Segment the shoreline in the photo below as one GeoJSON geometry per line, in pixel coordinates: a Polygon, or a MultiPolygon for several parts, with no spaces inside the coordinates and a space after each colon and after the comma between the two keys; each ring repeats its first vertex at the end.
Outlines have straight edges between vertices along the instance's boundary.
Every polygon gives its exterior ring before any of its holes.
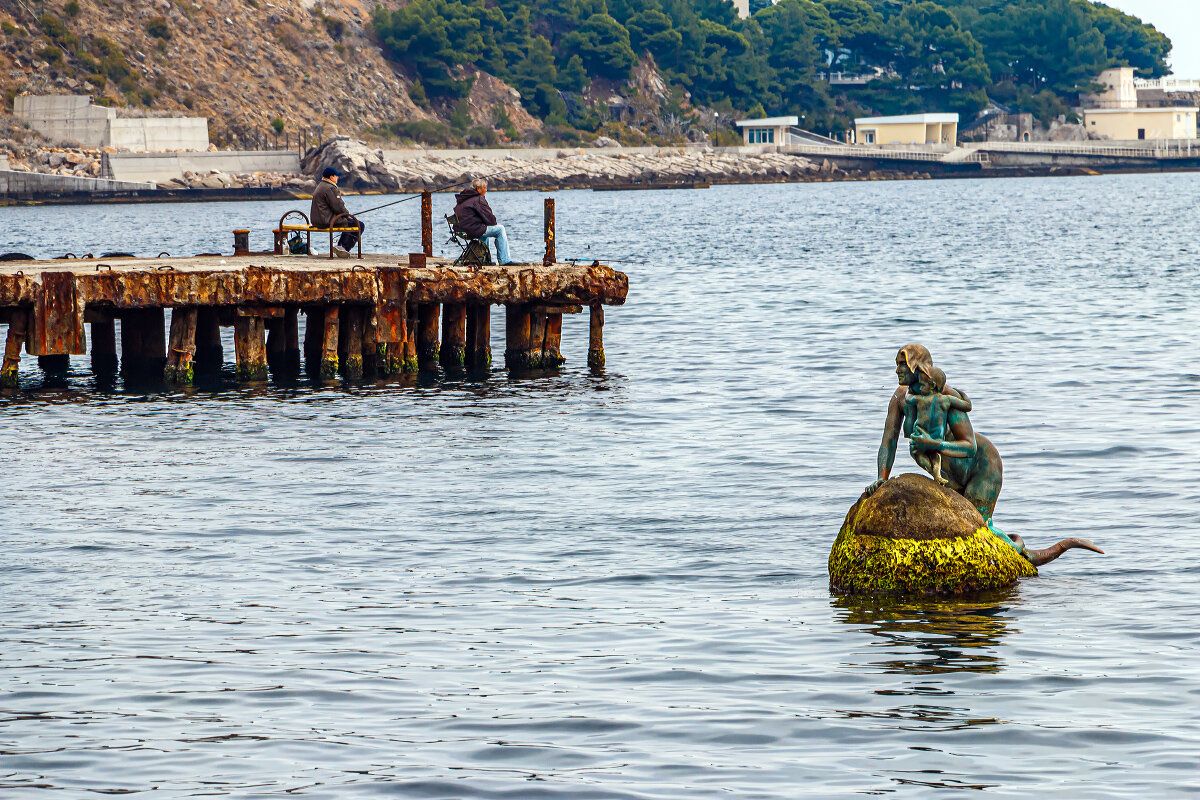
{"type": "MultiPolygon", "coordinates": [[[[1180,166],[1174,169],[1137,166],[1103,169],[1052,166],[997,169],[915,170],[910,172],[895,170],[835,170],[801,175],[701,177],[688,181],[603,181],[566,181],[507,186],[498,183],[490,189],[496,192],[522,191],[551,192],[573,190],[614,191],[673,190],[699,190],[716,186],[930,180],[956,180],[1047,177],[1073,177],[1130,174],[1199,172],[1200,166],[1180,166]]],[[[100,205],[168,202],[177,203],[202,202],[242,202],[272,200],[309,200],[312,194],[281,187],[231,187],[227,188],[148,189],[125,193],[105,192],[85,192],[30,194],[0,197],[0,207],[55,205],[100,205]]],[[[413,195],[425,190],[420,185],[383,191],[378,189],[344,190],[343,196],[349,197],[413,195]]],[[[454,193],[458,186],[430,190],[435,193],[454,193]]]]}

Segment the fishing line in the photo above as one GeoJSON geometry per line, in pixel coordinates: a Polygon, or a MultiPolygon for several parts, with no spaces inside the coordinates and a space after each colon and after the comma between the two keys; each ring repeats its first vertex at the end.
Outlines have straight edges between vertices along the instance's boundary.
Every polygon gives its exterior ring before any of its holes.
{"type": "MultiPolygon", "coordinates": [[[[416,193],[388,203],[365,210],[366,211],[355,212],[355,216],[367,213],[411,200],[420,197],[423,193],[416,193]]],[[[427,191],[436,192],[470,183],[477,179],[475,178],[468,179],[436,187],[427,191]]],[[[524,168],[529,165],[523,163],[522,165],[481,177],[481,179],[485,181],[491,178],[524,168]]]]}

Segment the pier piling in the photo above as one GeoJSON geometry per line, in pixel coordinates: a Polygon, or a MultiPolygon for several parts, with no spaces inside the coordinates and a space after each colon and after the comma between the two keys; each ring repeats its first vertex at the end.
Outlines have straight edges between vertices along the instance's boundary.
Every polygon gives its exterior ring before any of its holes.
{"type": "Polygon", "coordinates": [[[440,362],[444,369],[463,369],[466,365],[467,311],[466,305],[461,303],[446,303],[443,309],[442,332],[442,341],[440,351],[440,362]]]}
{"type": "Polygon", "coordinates": [[[196,333],[196,345],[194,369],[196,375],[214,375],[220,372],[224,363],[224,351],[221,336],[219,315],[215,308],[197,308],[196,333]]]}
{"type": "Polygon", "coordinates": [[[542,354],[542,363],[544,368],[551,369],[558,369],[565,361],[561,353],[561,334],[563,317],[562,313],[551,312],[546,315],[544,344],[542,354]]]}
{"type": "Polygon", "coordinates": [[[70,368],[70,359],[69,355],[60,354],[58,355],[43,355],[37,357],[39,366],[47,375],[62,375],[68,373],[70,368]]]}
{"type": "Polygon", "coordinates": [[[530,311],[530,326],[528,363],[530,369],[543,369],[543,354],[545,342],[547,316],[544,310],[539,308],[535,308],[530,311]]]}
{"type": "Polygon", "coordinates": [[[310,376],[316,376],[320,374],[320,366],[324,333],[324,309],[317,307],[310,307],[305,310],[306,319],[304,341],[303,347],[304,351],[305,371],[310,376]]]}
{"type": "Polygon", "coordinates": [[[604,310],[601,304],[592,304],[590,311],[590,327],[588,361],[589,368],[595,372],[602,371],[605,366],[605,353],[603,343],[604,310]]]}
{"type": "Polygon", "coordinates": [[[26,340],[28,327],[28,312],[19,308],[10,313],[9,324],[2,367],[0,367],[0,388],[12,388],[18,386],[18,373],[21,350],[26,340]]]}
{"type": "Polygon", "coordinates": [[[419,372],[419,364],[417,355],[416,330],[419,324],[418,306],[414,303],[407,303],[406,308],[406,316],[405,339],[403,345],[403,372],[413,374],[419,372]]]}
{"type": "Polygon", "coordinates": [[[298,316],[299,310],[294,307],[290,307],[285,310],[283,322],[284,356],[283,369],[286,375],[293,377],[299,375],[301,368],[301,356],[299,338],[298,316]]]}
{"type": "Polygon", "coordinates": [[[115,320],[106,314],[104,318],[92,321],[90,327],[90,342],[91,366],[94,373],[98,376],[112,376],[118,372],[119,364],[116,346],[116,337],[115,320]]]}
{"type": "Polygon", "coordinates": [[[531,334],[531,314],[528,305],[517,303],[506,305],[506,339],[505,360],[506,368],[511,371],[523,371],[531,368],[530,350],[531,334]]]}
{"type": "Polygon", "coordinates": [[[472,304],[467,307],[467,314],[465,366],[472,370],[485,371],[490,369],[492,362],[492,354],[490,344],[490,331],[491,309],[489,305],[483,304],[472,304]]]}
{"type": "Polygon", "coordinates": [[[335,305],[328,305],[324,311],[324,322],[319,374],[320,378],[324,380],[332,380],[338,374],[339,330],[340,326],[339,307],[335,305]]]}
{"type": "Polygon", "coordinates": [[[165,319],[164,308],[140,308],[125,310],[121,316],[121,372],[126,379],[139,380],[160,380],[164,374],[166,363],[165,319]]]}
{"type": "Polygon", "coordinates": [[[234,337],[236,364],[238,381],[253,382],[266,381],[268,374],[266,351],[265,319],[258,315],[247,315],[240,308],[234,322],[234,337]]]}
{"type": "Polygon", "coordinates": [[[343,378],[350,380],[360,380],[364,375],[364,308],[360,306],[348,306],[343,309],[343,330],[344,336],[341,341],[344,348],[345,356],[341,360],[343,378]]]}
{"type": "Polygon", "coordinates": [[[166,366],[164,370],[164,378],[168,384],[187,386],[193,385],[195,380],[195,356],[196,352],[198,311],[196,307],[173,308],[170,330],[170,339],[166,366]]]}
{"type": "Polygon", "coordinates": [[[440,305],[431,303],[423,303],[418,305],[417,353],[418,366],[420,371],[436,371],[439,361],[439,355],[440,351],[438,337],[440,305]]]}

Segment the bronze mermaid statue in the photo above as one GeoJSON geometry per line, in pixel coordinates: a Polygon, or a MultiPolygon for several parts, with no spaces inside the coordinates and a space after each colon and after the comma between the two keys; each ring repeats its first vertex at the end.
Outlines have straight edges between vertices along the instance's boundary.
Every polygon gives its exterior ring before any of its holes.
{"type": "Polygon", "coordinates": [[[942,393],[958,401],[945,403],[945,439],[933,438],[923,428],[910,426],[910,453],[924,469],[933,473],[932,464],[941,464],[933,477],[968,500],[981,514],[991,530],[1014,547],[1036,566],[1048,563],[1074,547],[1104,553],[1087,539],[1069,538],[1043,549],[1028,549],[1020,536],[1001,533],[991,522],[1002,484],[1002,460],[989,438],[974,432],[967,411],[971,403],[964,394],[944,384],[944,376],[934,367],[930,351],[920,344],[907,344],[896,353],[896,374],[899,385],[890,401],[877,463],[877,480],[865,489],[864,496],[872,495],[890,476],[900,435],[905,431],[906,408],[914,406],[908,395],[917,394],[930,383],[941,386],[942,393]]]}

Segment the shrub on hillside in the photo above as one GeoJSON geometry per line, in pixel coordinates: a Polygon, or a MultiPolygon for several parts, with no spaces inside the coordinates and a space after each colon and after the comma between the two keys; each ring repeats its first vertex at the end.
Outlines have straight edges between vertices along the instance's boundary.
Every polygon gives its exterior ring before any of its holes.
{"type": "Polygon", "coordinates": [[[163,16],[157,16],[148,20],[145,26],[146,32],[151,36],[168,42],[172,37],[168,22],[163,16]]]}

